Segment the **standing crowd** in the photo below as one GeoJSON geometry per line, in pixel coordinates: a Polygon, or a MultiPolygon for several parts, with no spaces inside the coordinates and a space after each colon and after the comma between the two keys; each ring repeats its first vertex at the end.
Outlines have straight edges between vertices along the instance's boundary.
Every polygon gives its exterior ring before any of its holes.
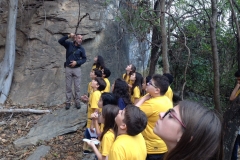
{"type": "Polygon", "coordinates": [[[85,51],[81,45],[82,39],[82,35],[75,35],[71,33],[67,36],[62,37],[58,42],[66,48],[66,61],[65,65],[66,83],[66,109],[70,108],[70,103],[72,95],[72,81],[74,82],[75,98],[75,108],[81,109],[80,101],[87,103],[87,125],[84,134],[84,138],[93,140],[84,142],[83,149],[85,155],[93,151],[96,155],[96,159],[101,160],[162,160],[211,160],[215,159],[218,160],[222,159],[222,152],[221,148],[222,138],[222,124],[218,114],[211,110],[197,103],[185,100],[178,102],[174,108],[173,97],[173,92],[170,85],[173,81],[173,77],[170,73],[156,74],[145,77],[138,73],[136,68],[133,64],[129,64],[126,68],[126,72],[118,77],[111,86],[108,79],[112,72],[105,66],[103,57],[99,55],[94,58],[94,62],[90,72],[91,81],[88,85],[87,94],[80,96],[80,80],[81,72],[80,67],[86,60],[86,56],[85,51]],[[73,42],[66,40],[69,38],[74,38],[73,42]],[[96,139],[101,142],[96,146],[96,139]]]}

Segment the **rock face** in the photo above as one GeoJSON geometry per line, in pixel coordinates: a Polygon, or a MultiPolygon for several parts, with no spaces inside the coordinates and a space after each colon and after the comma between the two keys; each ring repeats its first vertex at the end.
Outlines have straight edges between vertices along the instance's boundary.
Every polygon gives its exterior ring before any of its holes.
{"type": "MultiPolygon", "coordinates": [[[[36,0],[23,0],[19,2],[17,26],[17,36],[16,57],[14,73],[9,99],[15,104],[22,105],[26,105],[37,104],[45,106],[51,106],[65,102],[65,70],[63,66],[65,59],[65,48],[56,42],[64,35],[75,32],[78,19],[79,5],[77,0],[40,1],[36,0]]],[[[124,69],[128,63],[129,40],[123,33],[118,23],[115,19],[117,15],[118,1],[92,0],[80,0],[80,17],[90,14],[83,19],[79,25],[77,33],[84,35],[83,47],[85,48],[87,56],[87,61],[82,67],[82,77],[81,81],[82,94],[87,92],[87,85],[90,80],[89,75],[93,62],[93,58],[97,55],[103,55],[106,65],[111,70],[112,74],[109,78],[111,83],[124,73],[124,69]]],[[[8,9],[8,5],[7,0],[1,0],[0,5],[0,62],[2,61],[4,53],[4,47],[5,43],[8,9]]]]}
{"type": "Polygon", "coordinates": [[[42,145],[38,147],[31,156],[28,157],[27,160],[41,160],[41,157],[43,157],[49,152],[50,148],[51,147],[47,146],[42,145]]]}
{"type": "Polygon", "coordinates": [[[81,109],[77,109],[73,106],[71,106],[69,110],[65,110],[65,108],[64,108],[57,110],[50,114],[48,114],[42,117],[38,122],[30,131],[27,135],[26,137],[21,137],[21,138],[14,141],[14,146],[18,148],[19,147],[23,147],[31,145],[36,145],[36,143],[40,141],[49,140],[57,136],[76,131],[79,127],[83,128],[86,123],[86,118],[87,120],[86,113],[86,105],[82,104],[82,108],[81,109]]]}

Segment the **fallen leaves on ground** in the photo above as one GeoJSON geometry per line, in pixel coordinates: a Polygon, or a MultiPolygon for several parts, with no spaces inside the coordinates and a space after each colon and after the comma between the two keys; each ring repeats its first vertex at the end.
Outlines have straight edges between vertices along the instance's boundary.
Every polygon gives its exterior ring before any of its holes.
{"type": "MultiPolygon", "coordinates": [[[[58,159],[71,160],[82,159],[83,154],[82,153],[82,145],[83,133],[84,129],[79,129],[75,132],[63,135],[58,136],[48,141],[40,141],[34,146],[29,146],[22,148],[14,148],[13,142],[18,139],[27,135],[30,130],[38,121],[44,114],[22,113],[0,113],[0,122],[7,122],[0,125],[0,159],[4,158],[4,160],[21,159],[27,159],[35,151],[38,146],[43,145],[50,146],[51,148],[49,152],[46,156],[41,158],[41,160],[51,160],[58,159]]],[[[64,107],[64,105],[57,105],[47,109],[51,109],[53,111],[64,107]]],[[[38,106],[29,106],[26,108],[30,108],[35,109],[40,107],[38,106]]],[[[16,108],[20,109],[20,106],[16,106],[16,108]]],[[[9,105],[8,108],[13,107],[9,105]]]]}

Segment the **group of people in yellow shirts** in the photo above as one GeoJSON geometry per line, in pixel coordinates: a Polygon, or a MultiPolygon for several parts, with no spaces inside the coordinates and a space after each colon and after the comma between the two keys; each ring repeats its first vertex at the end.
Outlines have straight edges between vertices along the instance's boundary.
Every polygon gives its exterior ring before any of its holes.
{"type": "Polygon", "coordinates": [[[217,115],[201,105],[188,101],[181,101],[177,106],[173,108],[173,93],[170,85],[174,78],[169,74],[156,74],[143,78],[141,74],[136,72],[136,68],[132,63],[126,67],[126,71],[121,78],[116,79],[112,86],[112,91],[110,85],[108,78],[111,74],[110,70],[105,67],[102,56],[97,56],[90,73],[91,81],[88,86],[88,95],[84,95],[80,98],[88,104],[87,128],[84,134],[84,138],[93,140],[84,142],[83,149],[85,154],[94,151],[97,160],[158,160],[162,159],[166,160],[189,159],[209,159],[219,154],[218,152],[221,134],[221,123],[217,115]],[[98,138],[100,144],[96,147],[96,140],[91,138],[98,138]],[[204,139],[204,145],[197,147],[196,143],[201,144],[204,139]],[[208,133],[206,131],[206,124],[210,125],[208,133]],[[210,146],[212,152],[208,151],[210,146]],[[192,153],[186,154],[189,150],[192,153]],[[94,137],[92,133],[96,133],[94,137]],[[193,115],[193,118],[188,118],[193,115]]]}

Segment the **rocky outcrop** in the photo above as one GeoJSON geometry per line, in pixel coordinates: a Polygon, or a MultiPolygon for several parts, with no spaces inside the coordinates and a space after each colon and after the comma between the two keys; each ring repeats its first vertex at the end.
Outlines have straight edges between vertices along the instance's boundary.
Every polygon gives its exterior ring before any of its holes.
{"type": "MultiPolygon", "coordinates": [[[[74,0],[43,1],[33,0],[23,0],[19,2],[17,26],[17,36],[16,57],[14,74],[9,99],[13,104],[20,105],[29,105],[36,104],[44,106],[50,106],[63,103],[65,100],[65,77],[63,64],[65,60],[65,49],[57,42],[59,38],[68,33],[75,32],[78,18],[79,6],[78,1],[74,0]]],[[[123,33],[117,21],[115,21],[118,11],[118,1],[84,0],[80,0],[80,17],[90,14],[83,19],[78,28],[78,33],[84,35],[84,41],[82,45],[85,49],[87,54],[87,61],[82,67],[82,77],[81,82],[82,93],[86,93],[87,89],[87,85],[90,80],[89,75],[93,61],[93,58],[97,55],[101,55],[105,58],[106,65],[112,72],[110,79],[111,83],[124,72],[124,69],[128,62],[128,50],[129,40],[123,33]]],[[[0,6],[0,60],[1,62],[4,54],[4,48],[6,33],[8,6],[7,0],[2,0],[0,6]]]]}
{"type": "Polygon", "coordinates": [[[38,147],[31,156],[28,157],[27,160],[41,160],[41,157],[43,157],[49,152],[50,148],[51,147],[47,146],[42,145],[38,147]]]}
{"type": "Polygon", "coordinates": [[[30,131],[25,137],[22,137],[14,141],[14,146],[18,148],[32,145],[36,145],[37,143],[38,142],[52,139],[54,137],[68,133],[75,132],[77,129],[82,128],[85,126],[87,117],[86,116],[86,105],[82,104],[82,108],[81,109],[77,109],[73,106],[71,106],[69,110],[65,110],[65,108],[64,108],[57,110],[50,114],[48,114],[42,117],[38,122],[30,131]]]}

